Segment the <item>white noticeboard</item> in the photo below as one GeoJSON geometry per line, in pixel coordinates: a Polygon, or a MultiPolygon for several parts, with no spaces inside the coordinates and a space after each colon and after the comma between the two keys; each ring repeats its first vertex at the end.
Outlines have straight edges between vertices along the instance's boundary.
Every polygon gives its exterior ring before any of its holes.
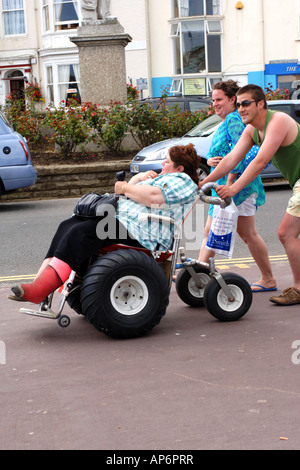
{"type": "Polygon", "coordinates": [[[148,89],[147,78],[141,78],[136,80],[137,85],[136,86],[138,90],[143,90],[148,89]]]}

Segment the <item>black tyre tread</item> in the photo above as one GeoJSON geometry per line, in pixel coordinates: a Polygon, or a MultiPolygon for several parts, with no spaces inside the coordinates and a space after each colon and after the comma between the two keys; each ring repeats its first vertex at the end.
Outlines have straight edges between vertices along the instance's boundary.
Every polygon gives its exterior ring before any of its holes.
{"type": "Polygon", "coordinates": [[[215,278],[212,278],[206,286],[204,294],[204,302],[206,307],[211,315],[217,319],[224,322],[236,321],[243,317],[247,313],[251,306],[253,296],[251,288],[248,282],[241,276],[235,273],[223,273],[222,276],[226,283],[238,286],[241,290],[244,297],[242,305],[234,311],[228,312],[221,308],[217,300],[217,296],[221,288],[219,284],[215,278]]]}
{"type": "Polygon", "coordinates": [[[66,300],[67,300],[68,305],[77,313],[80,315],[83,315],[81,304],[81,300],[80,298],[81,294],[80,289],[81,291],[80,286],[78,286],[70,292],[66,300]]]}
{"type": "MultiPolygon", "coordinates": [[[[163,271],[152,257],[133,249],[120,249],[113,252],[109,252],[95,261],[84,278],[81,288],[81,303],[83,312],[87,319],[99,331],[103,331],[106,335],[118,338],[128,338],[141,336],[147,333],[155,327],[164,315],[169,302],[169,289],[167,279],[163,271]],[[155,294],[150,301],[154,303],[152,318],[147,317],[142,314],[126,317],[113,312],[109,313],[104,300],[100,297],[108,294],[112,285],[112,279],[117,279],[118,271],[123,271],[123,275],[131,272],[135,275],[147,275],[155,285],[155,294]]],[[[109,308],[113,309],[112,304],[109,308]]]]}
{"type": "MultiPolygon", "coordinates": [[[[191,277],[188,271],[184,268],[179,270],[179,271],[176,277],[176,281],[175,285],[177,294],[182,301],[188,305],[194,308],[204,307],[204,297],[196,297],[189,291],[188,287],[188,283],[191,277]]],[[[194,266],[194,270],[198,273],[203,273],[209,275],[210,272],[209,269],[201,266],[194,266]]]]}

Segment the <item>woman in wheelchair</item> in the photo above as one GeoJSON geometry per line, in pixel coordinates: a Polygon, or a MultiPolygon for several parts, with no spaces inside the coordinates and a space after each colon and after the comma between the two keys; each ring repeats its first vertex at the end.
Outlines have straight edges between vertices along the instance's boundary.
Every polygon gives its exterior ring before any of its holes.
{"type": "Polygon", "coordinates": [[[9,295],[9,299],[19,301],[26,301],[39,304],[50,294],[66,282],[72,270],[80,276],[85,272],[91,259],[104,247],[120,243],[124,245],[147,248],[151,251],[158,249],[166,250],[171,247],[173,236],[173,225],[163,224],[156,221],[139,221],[139,214],[150,213],[171,216],[175,219],[176,225],[180,223],[191,206],[197,194],[198,182],[198,171],[200,158],[197,154],[193,145],[177,146],[171,147],[160,174],[150,171],[133,176],[128,182],[121,181],[115,182],[115,193],[120,195],[116,210],[111,206],[107,216],[94,218],[79,217],[74,215],[60,224],[44,260],[33,282],[26,284],[18,284],[11,288],[13,295],[9,295]]]}

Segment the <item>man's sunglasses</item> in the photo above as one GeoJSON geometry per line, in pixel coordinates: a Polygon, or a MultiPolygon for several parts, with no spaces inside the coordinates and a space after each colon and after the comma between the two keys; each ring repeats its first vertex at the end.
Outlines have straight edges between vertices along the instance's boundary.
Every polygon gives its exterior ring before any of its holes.
{"type": "Polygon", "coordinates": [[[245,109],[246,108],[250,106],[252,102],[256,102],[256,100],[245,100],[240,103],[236,103],[237,109],[239,109],[242,105],[245,109]]]}

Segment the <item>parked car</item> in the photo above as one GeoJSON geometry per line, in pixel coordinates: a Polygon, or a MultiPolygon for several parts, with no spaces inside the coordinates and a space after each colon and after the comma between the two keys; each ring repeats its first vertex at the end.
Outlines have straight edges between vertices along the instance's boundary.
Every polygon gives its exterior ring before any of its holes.
{"type": "Polygon", "coordinates": [[[0,195],[9,192],[14,191],[20,188],[31,186],[35,184],[37,177],[37,173],[32,164],[29,149],[25,138],[23,137],[12,128],[7,121],[4,115],[0,111],[0,195]]]}
{"type": "Polygon", "coordinates": [[[176,105],[180,107],[180,111],[189,111],[194,112],[203,110],[211,105],[211,98],[207,96],[169,96],[163,99],[161,98],[146,98],[140,101],[140,105],[146,104],[150,104],[153,109],[158,109],[162,104],[167,107],[170,108],[176,105]]]}
{"type": "MultiPolygon", "coordinates": [[[[162,167],[162,162],[166,157],[167,152],[170,147],[177,145],[186,145],[190,143],[194,144],[198,154],[201,158],[200,176],[203,180],[211,169],[207,166],[206,156],[208,151],[214,134],[221,123],[221,119],[216,115],[212,115],[203,121],[182,137],[174,138],[158,142],[140,150],[131,162],[130,169],[131,174],[147,171],[151,169],[159,173],[162,167]]],[[[275,101],[269,101],[268,105],[270,109],[287,113],[292,117],[300,124],[300,101],[296,100],[277,100],[275,101]]],[[[261,176],[263,180],[283,178],[281,172],[270,163],[262,172],[261,176]]]]}

